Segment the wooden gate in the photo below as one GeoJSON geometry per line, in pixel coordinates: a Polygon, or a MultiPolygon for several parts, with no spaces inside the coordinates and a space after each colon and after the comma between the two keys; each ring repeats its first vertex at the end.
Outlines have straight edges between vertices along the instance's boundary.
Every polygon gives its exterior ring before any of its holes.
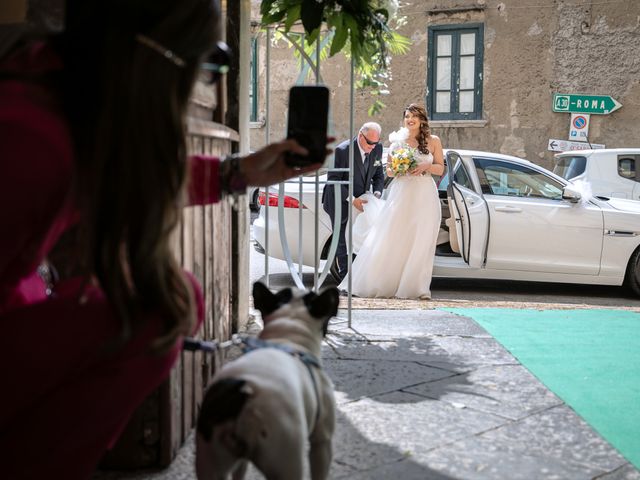
{"type": "MultiPolygon", "coordinates": [[[[117,444],[102,461],[101,468],[136,468],[168,465],[172,460],[195,424],[197,409],[202,400],[204,390],[216,367],[212,362],[212,358],[201,353],[183,352],[167,380],[145,400],[135,413],[117,444]]],[[[230,338],[232,327],[233,244],[232,219],[233,210],[226,200],[212,206],[185,207],[180,227],[174,238],[176,255],[186,269],[195,275],[202,287],[205,300],[205,320],[197,338],[224,340],[230,338]]],[[[237,133],[225,126],[206,121],[193,119],[189,123],[189,153],[223,156],[231,151],[231,143],[238,140],[237,133]]]]}

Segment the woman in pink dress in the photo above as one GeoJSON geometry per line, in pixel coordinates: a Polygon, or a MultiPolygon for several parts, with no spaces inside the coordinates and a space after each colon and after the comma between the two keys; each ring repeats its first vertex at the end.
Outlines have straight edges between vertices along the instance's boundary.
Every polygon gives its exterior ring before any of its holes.
{"type": "Polygon", "coordinates": [[[217,44],[219,15],[218,3],[198,0],[117,1],[68,0],[65,32],[47,42],[23,42],[0,60],[0,204],[2,232],[0,239],[0,373],[4,386],[0,401],[0,447],[3,478],[53,478],[76,479],[89,477],[102,455],[116,440],[136,406],[166,378],[179,353],[182,335],[193,333],[203,318],[202,294],[194,278],[181,270],[171,251],[169,235],[178,222],[185,198],[192,204],[216,203],[226,193],[244,192],[248,184],[267,185],[318,167],[314,165],[296,172],[284,163],[284,151],[307,152],[292,140],[273,144],[250,156],[225,162],[213,157],[186,157],[185,118],[190,93],[204,57],[213,51],[213,81],[224,68],[225,46],[217,44]],[[63,234],[74,230],[76,241],[73,274],[51,286],[36,272],[63,234]]]}

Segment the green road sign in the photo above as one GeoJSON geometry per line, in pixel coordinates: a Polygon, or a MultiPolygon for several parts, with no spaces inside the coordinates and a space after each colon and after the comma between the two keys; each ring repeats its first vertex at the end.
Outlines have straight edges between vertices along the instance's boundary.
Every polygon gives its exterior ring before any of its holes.
{"type": "Polygon", "coordinates": [[[564,94],[554,94],[552,108],[554,112],[586,113],[591,114],[608,114],[623,106],[610,96],[596,95],[564,94]]]}

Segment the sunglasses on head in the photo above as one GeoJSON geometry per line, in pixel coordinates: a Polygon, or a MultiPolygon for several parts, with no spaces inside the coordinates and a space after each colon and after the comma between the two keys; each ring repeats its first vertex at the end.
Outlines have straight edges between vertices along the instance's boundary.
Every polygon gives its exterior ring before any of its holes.
{"type": "Polygon", "coordinates": [[[379,143],[379,139],[378,141],[371,141],[365,136],[363,132],[360,132],[360,133],[367,144],[371,146],[377,145],[379,143]]]}
{"type": "Polygon", "coordinates": [[[231,49],[222,41],[216,43],[215,49],[200,66],[202,70],[208,74],[207,83],[209,84],[213,84],[219,81],[221,77],[229,71],[229,66],[231,58],[231,49]]]}

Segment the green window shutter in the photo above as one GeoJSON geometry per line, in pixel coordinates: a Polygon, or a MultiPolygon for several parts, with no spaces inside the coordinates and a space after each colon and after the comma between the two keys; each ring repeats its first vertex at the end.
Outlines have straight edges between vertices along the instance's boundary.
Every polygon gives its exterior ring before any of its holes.
{"type": "Polygon", "coordinates": [[[428,32],[427,104],[429,117],[434,120],[469,120],[482,118],[482,83],[483,61],[483,24],[429,26],[428,32]]]}

